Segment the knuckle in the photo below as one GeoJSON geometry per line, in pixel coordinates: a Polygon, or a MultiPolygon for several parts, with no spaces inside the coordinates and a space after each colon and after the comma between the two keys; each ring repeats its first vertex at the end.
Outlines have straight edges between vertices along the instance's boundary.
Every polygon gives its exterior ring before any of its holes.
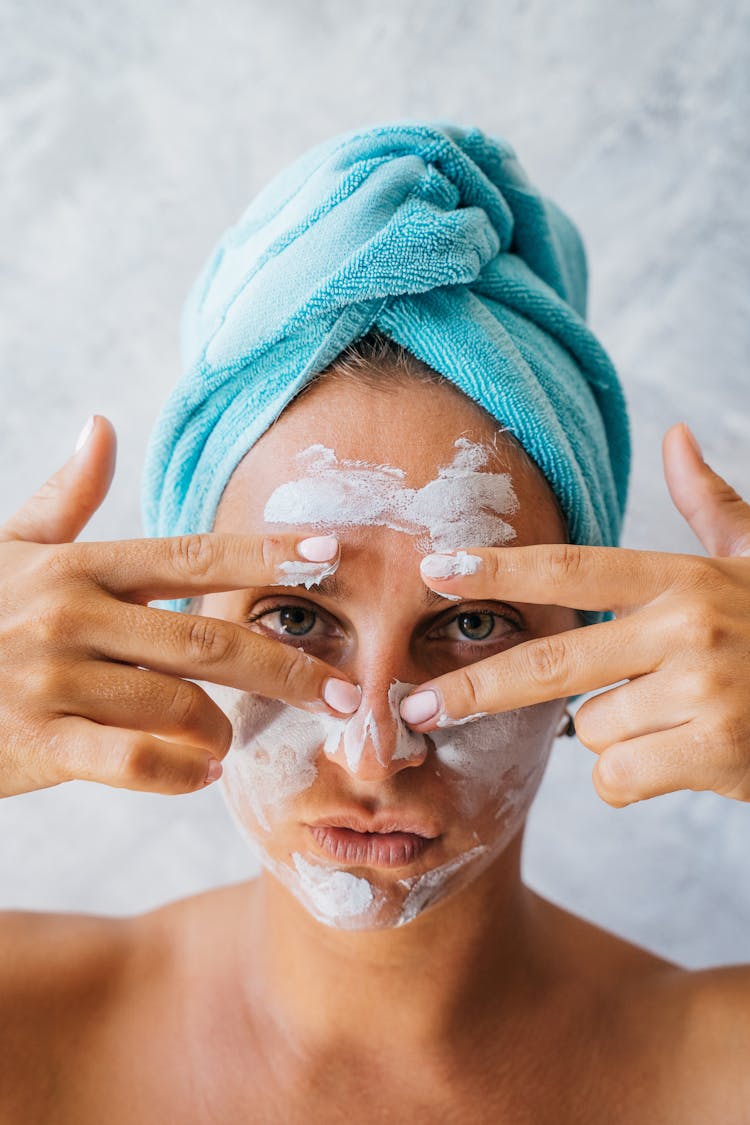
{"type": "Polygon", "coordinates": [[[464,669],[459,688],[463,704],[467,709],[469,713],[473,713],[481,709],[484,692],[484,678],[481,670],[474,666],[470,666],[464,669]]]}
{"type": "Polygon", "coordinates": [[[48,705],[55,699],[64,698],[66,694],[63,681],[64,677],[58,664],[53,661],[43,660],[35,662],[28,668],[24,677],[24,694],[31,699],[42,700],[48,705]]]}
{"type": "Polygon", "coordinates": [[[271,642],[281,650],[272,657],[272,667],[275,691],[283,698],[298,696],[302,694],[304,665],[300,653],[286,645],[271,642]]]}
{"type": "Polygon", "coordinates": [[[523,660],[525,672],[529,677],[533,684],[542,687],[554,687],[562,681],[565,658],[565,646],[560,634],[552,636],[539,638],[529,643],[521,657],[522,646],[519,646],[519,657],[523,660]]]}
{"type": "Polygon", "coordinates": [[[81,577],[83,573],[82,558],[82,551],[78,543],[48,545],[39,559],[42,572],[55,581],[62,581],[67,582],[81,577]]]}
{"type": "Polygon", "coordinates": [[[208,574],[215,564],[217,551],[215,542],[211,534],[203,532],[179,536],[175,537],[171,544],[171,549],[173,553],[173,563],[178,571],[192,577],[202,578],[208,574]]]}
{"type": "Polygon", "coordinates": [[[185,647],[188,658],[195,663],[218,663],[224,661],[233,654],[235,646],[234,635],[219,619],[197,617],[188,621],[185,639],[185,647]]]}
{"type": "Polygon", "coordinates": [[[717,739],[724,749],[724,753],[735,770],[739,767],[746,770],[750,765],[750,755],[746,739],[742,737],[738,724],[732,715],[722,715],[715,723],[714,727],[717,739]]]}
{"type": "Polygon", "coordinates": [[[714,607],[703,601],[682,602],[674,612],[672,619],[672,629],[679,639],[683,647],[696,648],[703,650],[716,648],[726,637],[726,627],[721,617],[714,607]]]}
{"type": "Polygon", "coordinates": [[[202,700],[197,687],[184,680],[179,680],[175,685],[171,701],[168,709],[177,726],[190,728],[196,723],[202,710],[202,700]]]}
{"type": "Polygon", "coordinates": [[[562,543],[548,546],[542,562],[543,577],[554,585],[563,584],[578,577],[581,573],[583,556],[577,545],[568,543],[562,543]]]}
{"type": "Polygon", "coordinates": [[[709,700],[714,703],[727,685],[722,677],[718,675],[713,665],[704,663],[683,674],[682,681],[683,687],[687,692],[688,698],[694,701],[698,700],[703,701],[709,700]]]}
{"type": "Polygon", "coordinates": [[[282,551],[282,545],[283,541],[281,537],[270,535],[263,535],[257,545],[259,557],[259,561],[264,570],[269,572],[274,570],[278,558],[282,551]]]}
{"type": "Polygon", "coordinates": [[[184,784],[184,770],[178,754],[165,754],[153,739],[135,735],[128,740],[116,766],[115,775],[117,783],[125,787],[161,788],[184,784]]]}
{"type": "Polygon", "coordinates": [[[38,642],[46,648],[55,646],[62,638],[70,639],[70,629],[73,623],[69,604],[59,597],[48,597],[27,622],[27,626],[38,642]]]}

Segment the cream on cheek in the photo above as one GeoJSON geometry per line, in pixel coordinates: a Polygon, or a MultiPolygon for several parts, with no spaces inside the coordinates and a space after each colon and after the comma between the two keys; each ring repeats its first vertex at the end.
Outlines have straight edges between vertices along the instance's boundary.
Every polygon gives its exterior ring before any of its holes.
{"type": "Polygon", "coordinates": [[[357,713],[346,720],[304,712],[277,701],[208,682],[201,684],[230,718],[235,736],[225,762],[222,790],[233,817],[261,863],[279,879],[315,917],[329,926],[362,929],[403,925],[435,902],[477,877],[508,844],[522,824],[542,776],[560,715],[559,700],[493,715],[421,736],[404,725],[397,704],[415,685],[394,680],[388,694],[390,731],[373,724],[366,697],[357,713]],[[420,768],[434,771],[447,809],[453,809],[461,835],[470,834],[472,845],[443,864],[396,881],[380,868],[365,879],[307,850],[290,852],[291,865],[275,856],[275,828],[294,816],[293,799],[314,787],[322,756],[336,757],[342,752],[353,775],[365,751],[386,765],[389,759],[420,759],[420,768]],[[384,743],[392,748],[387,757],[379,752],[384,743]]]}
{"type": "MultiPolygon", "coordinates": [[[[415,685],[393,680],[388,692],[387,730],[380,730],[373,715],[384,713],[369,696],[365,685],[360,709],[348,719],[300,711],[277,701],[209,682],[201,684],[230,718],[235,734],[225,764],[222,789],[236,821],[262,862],[318,920],[333,927],[364,929],[403,925],[448,893],[478,876],[518,832],[545,767],[560,712],[559,700],[439,729],[428,737],[412,731],[401,719],[397,704],[415,685]],[[356,777],[364,752],[371,753],[384,767],[391,759],[420,760],[419,769],[432,770],[463,831],[468,829],[473,843],[446,862],[397,881],[375,868],[368,879],[307,851],[291,851],[289,864],[273,855],[274,825],[286,822],[296,797],[315,786],[322,755],[334,758],[356,777]]],[[[494,450],[461,438],[452,461],[421,489],[407,488],[402,468],[338,459],[333,451],[317,444],[297,455],[303,475],[277,487],[263,510],[265,521],[323,527],[377,525],[410,534],[421,551],[498,544],[515,538],[515,531],[504,517],[516,511],[519,504],[508,473],[479,472],[494,450]]],[[[290,570],[285,582],[310,585],[316,578],[290,570]]]]}

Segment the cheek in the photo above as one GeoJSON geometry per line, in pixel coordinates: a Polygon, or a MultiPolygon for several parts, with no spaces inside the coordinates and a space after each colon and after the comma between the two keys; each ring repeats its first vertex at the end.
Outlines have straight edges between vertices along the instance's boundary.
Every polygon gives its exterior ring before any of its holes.
{"type": "Polygon", "coordinates": [[[224,771],[221,783],[226,800],[237,821],[244,831],[269,833],[272,829],[270,814],[275,807],[282,806],[313,785],[317,774],[316,760],[325,738],[324,726],[315,716],[274,700],[244,692],[223,685],[200,683],[229,718],[234,732],[230,750],[224,761],[224,771]]]}
{"type": "Polygon", "coordinates": [[[560,699],[477,719],[472,722],[437,730],[431,735],[436,747],[437,770],[441,779],[448,788],[462,817],[470,821],[482,821],[482,839],[496,834],[499,826],[506,828],[517,824],[527,812],[543,774],[563,707],[560,699]]]}

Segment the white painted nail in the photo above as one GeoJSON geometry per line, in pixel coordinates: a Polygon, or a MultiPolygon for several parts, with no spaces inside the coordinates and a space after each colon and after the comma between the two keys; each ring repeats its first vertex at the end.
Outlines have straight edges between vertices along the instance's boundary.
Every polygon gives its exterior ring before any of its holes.
{"type": "Polygon", "coordinates": [[[323,689],[323,698],[330,707],[343,714],[353,714],[358,708],[361,701],[361,690],[358,685],[332,677],[325,681],[323,689]]]}
{"type": "Polygon", "coordinates": [[[91,415],[82,429],[76,442],[75,449],[76,454],[86,444],[94,428],[94,415],[91,415]]]}
{"type": "Polygon", "coordinates": [[[302,558],[312,562],[326,562],[336,557],[339,550],[339,542],[335,536],[328,535],[306,538],[297,543],[297,551],[302,558]]]}
{"type": "Polygon", "coordinates": [[[438,696],[435,691],[429,689],[413,693],[413,694],[404,698],[400,705],[400,714],[405,721],[411,724],[419,724],[430,719],[437,713],[439,706],[438,696]]]}

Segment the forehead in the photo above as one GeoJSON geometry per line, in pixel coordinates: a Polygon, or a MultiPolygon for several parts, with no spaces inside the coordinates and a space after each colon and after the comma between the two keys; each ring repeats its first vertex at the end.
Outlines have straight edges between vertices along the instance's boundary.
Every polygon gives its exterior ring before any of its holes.
{"type": "Polygon", "coordinates": [[[509,474],[519,505],[512,522],[517,534],[513,542],[554,542],[566,537],[555,499],[541,473],[535,472],[522,452],[502,434],[496,422],[458,390],[444,384],[424,384],[408,378],[403,383],[390,381],[384,390],[349,379],[325,376],[289,405],[240,462],[230,478],[217,511],[215,530],[254,533],[267,529],[263,514],[266,501],[279,485],[300,477],[306,470],[298,455],[316,444],[334,451],[337,461],[359,461],[371,466],[393,466],[403,471],[404,485],[415,490],[423,487],[454,461],[458,438],[483,445],[488,450],[483,472],[509,474]]]}

